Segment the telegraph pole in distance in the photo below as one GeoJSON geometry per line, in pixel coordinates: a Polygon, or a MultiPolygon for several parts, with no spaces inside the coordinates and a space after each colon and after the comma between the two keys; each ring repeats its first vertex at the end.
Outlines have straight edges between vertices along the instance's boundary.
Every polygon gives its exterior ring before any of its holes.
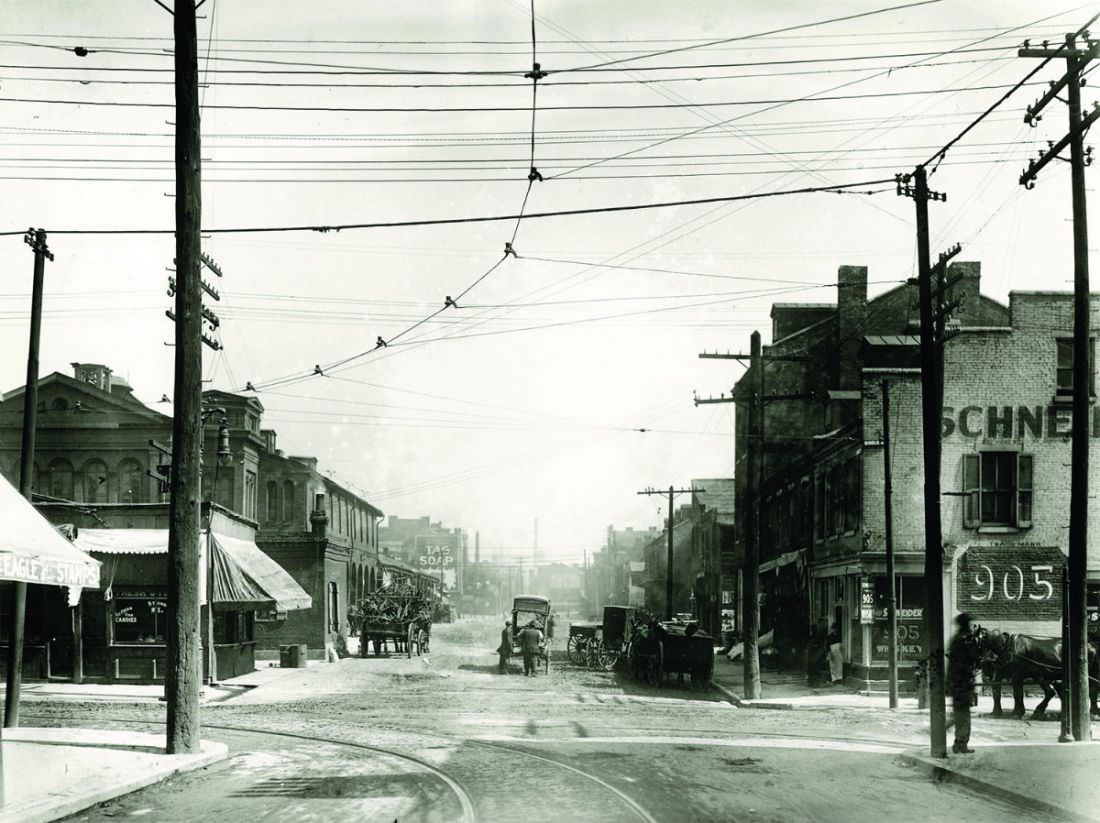
{"type": "Polygon", "coordinates": [[[673,512],[674,498],[675,494],[689,493],[703,490],[683,489],[676,489],[671,484],[667,491],[658,490],[650,488],[636,493],[640,495],[668,494],[668,525],[667,548],[666,577],[666,619],[671,620],[675,617],[674,602],[674,540],[673,533],[674,525],[673,512]]]}
{"type": "MultiPolygon", "coordinates": [[[[30,229],[24,239],[34,252],[31,317],[23,411],[20,472],[20,492],[29,502],[33,499],[34,471],[34,458],[36,446],[36,427],[40,338],[44,282],[44,261],[54,257],[47,247],[47,233],[42,229],[30,229]]],[[[19,704],[21,687],[27,582],[16,581],[13,586],[13,611],[7,659],[4,727],[13,728],[19,726],[19,704]]]]}
{"type": "Polygon", "coordinates": [[[1088,116],[1082,118],[1080,88],[1084,81],[1082,70],[1089,61],[1100,55],[1100,43],[1090,40],[1085,30],[1085,48],[1077,48],[1077,34],[1066,34],[1063,46],[1055,48],[1030,48],[1027,44],[1017,53],[1021,57],[1066,57],[1067,71],[1025,114],[1025,122],[1034,127],[1040,118],[1039,112],[1064,88],[1067,93],[1069,132],[1037,160],[1032,160],[1019,181],[1028,189],[1033,188],[1036,174],[1068,146],[1070,150],[1074,251],[1074,302],[1073,371],[1068,579],[1068,669],[1070,730],[1078,742],[1091,740],[1087,646],[1087,546],[1090,377],[1093,367],[1090,340],[1090,303],[1086,201],[1084,168],[1091,160],[1091,147],[1086,154],[1083,144],[1084,133],[1100,116],[1097,104],[1088,116]]]}
{"type": "Polygon", "coordinates": [[[897,600],[895,562],[893,539],[892,482],[890,443],[890,427],[889,382],[883,379],[881,386],[882,396],[882,430],[884,473],[884,493],[886,572],[889,582],[888,598],[889,652],[888,662],[889,680],[889,707],[895,710],[898,706],[898,649],[897,600]]]}
{"type": "Polygon", "coordinates": [[[174,14],[176,128],[175,143],[176,195],[176,259],[178,282],[175,298],[175,364],[169,544],[167,664],[165,678],[167,706],[167,751],[171,754],[197,753],[200,745],[199,700],[201,685],[199,561],[202,416],[201,376],[202,362],[201,211],[201,181],[196,16],[196,0],[176,0],[174,14]]]}
{"type": "MultiPolygon", "coordinates": [[[[926,168],[920,164],[911,175],[897,175],[897,194],[914,198],[916,205],[920,318],[920,341],[924,483],[925,575],[926,597],[924,621],[928,643],[928,668],[931,757],[946,758],[946,709],[945,702],[943,557],[941,511],[941,418],[943,383],[943,339],[936,333],[943,323],[944,307],[934,308],[932,283],[933,269],[930,260],[928,214],[928,200],[946,201],[946,195],[928,190],[926,168]]],[[[956,246],[950,254],[941,255],[937,271],[959,250],[956,246]]],[[[941,290],[938,302],[942,304],[945,297],[941,290]]]]}

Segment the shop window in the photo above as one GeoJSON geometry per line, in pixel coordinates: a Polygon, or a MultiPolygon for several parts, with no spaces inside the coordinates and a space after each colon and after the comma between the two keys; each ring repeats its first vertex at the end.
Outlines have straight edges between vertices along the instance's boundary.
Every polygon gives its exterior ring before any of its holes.
{"type": "Polygon", "coordinates": [[[1029,454],[991,451],[964,455],[963,478],[965,497],[964,525],[969,528],[992,526],[1028,527],[1032,524],[1033,482],[1033,457],[1029,454]]]}
{"type": "Polygon", "coordinates": [[[165,631],[167,623],[167,591],[163,589],[148,589],[116,587],[114,591],[113,610],[113,642],[119,644],[164,644],[166,640],[165,631]]]}
{"type": "Polygon", "coordinates": [[[254,628],[254,611],[225,611],[215,610],[214,617],[214,642],[220,644],[227,644],[249,642],[253,640],[254,628]]]}
{"type": "MultiPolygon", "coordinates": [[[[1056,394],[1060,397],[1071,397],[1073,389],[1073,338],[1057,338],[1056,342],[1057,352],[1056,377],[1056,394]]],[[[1090,361],[1088,373],[1089,377],[1089,396],[1095,396],[1095,339],[1090,337],[1089,344],[1090,361]]]]}

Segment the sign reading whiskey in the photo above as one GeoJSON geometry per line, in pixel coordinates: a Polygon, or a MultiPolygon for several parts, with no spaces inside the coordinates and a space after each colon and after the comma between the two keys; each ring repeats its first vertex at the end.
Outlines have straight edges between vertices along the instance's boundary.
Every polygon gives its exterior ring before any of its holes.
{"type": "Polygon", "coordinates": [[[975,619],[1060,620],[1062,613],[1062,579],[1065,556],[1055,547],[997,547],[976,547],[968,549],[959,560],[957,583],[957,608],[972,614],[975,619]]]}

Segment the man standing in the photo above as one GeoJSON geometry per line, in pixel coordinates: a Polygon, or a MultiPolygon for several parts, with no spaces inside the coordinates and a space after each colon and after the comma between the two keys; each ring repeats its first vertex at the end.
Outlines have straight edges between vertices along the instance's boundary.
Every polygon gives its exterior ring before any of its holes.
{"type": "Polygon", "coordinates": [[[542,633],[535,625],[534,621],[530,621],[519,634],[519,641],[522,651],[525,676],[535,676],[535,663],[542,640],[542,633]]]}
{"type": "Polygon", "coordinates": [[[511,621],[506,621],[501,634],[500,643],[498,650],[499,657],[498,670],[500,674],[508,674],[508,664],[512,649],[512,642],[511,621]]]}
{"type": "Polygon", "coordinates": [[[951,689],[955,734],[952,750],[956,753],[972,753],[973,749],[968,746],[971,730],[971,706],[975,693],[975,673],[980,663],[977,647],[971,629],[971,614],[963,612],[956,617],[957,630],[950,643],[948,654],[948,681],[951,689]]]}

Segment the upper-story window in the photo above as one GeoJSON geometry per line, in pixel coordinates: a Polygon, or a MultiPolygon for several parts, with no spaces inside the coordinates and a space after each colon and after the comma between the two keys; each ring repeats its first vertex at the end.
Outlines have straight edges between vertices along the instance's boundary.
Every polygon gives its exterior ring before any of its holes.
{"type": "Polygon", "coordinates": [[[964,455],[963,476],[965,499],[964,525],[969,528],[992,526],[1027,528],[1032,525],[1033,493],[1033,455],[1004,451],[988,451],[964,455]]]}
{"type": "MultiPolygon", "coordinates": [[[[1073,338],[1057,338],[1056,343],[1057,349],[1056,392],[1058,396],[1071,397],[1073,389],[1073,338]]],[[[1095,339],[1090,337],[1089,344],[1090,357],[1089,378],[1089,396],[1095,396],[1095,339]]]]}
{"type": "Polygon", "coordinates": [[[283,484],[283,519],[286,521],[293,521],[295,517],[294,507],[295,503],[294,483],[290,480],[286,480],[283,484]]]}
{"type": "Polygon", "coordinates": [[[282,518],[282,514],[280,509],[279,490],[277,481],[268,481],[266,484],[266,497],[265,501],[266,509],[266,522],[279,522],[282,518]]]}
{"type": "Polygon", "coordinates": [[[257,501],[257,476],[255,472],[246,469],[244,484],[244,516],[255,520],[256,515],[257,501]]]}
{"type": "Polygon", "coordinates": [[[126,503],[146,503],[145,491],[146,485],[146,478],[144,469],[138,461],[130,457],[121,461],[118,468],[119,482],[119,502],[126,503]]]}

